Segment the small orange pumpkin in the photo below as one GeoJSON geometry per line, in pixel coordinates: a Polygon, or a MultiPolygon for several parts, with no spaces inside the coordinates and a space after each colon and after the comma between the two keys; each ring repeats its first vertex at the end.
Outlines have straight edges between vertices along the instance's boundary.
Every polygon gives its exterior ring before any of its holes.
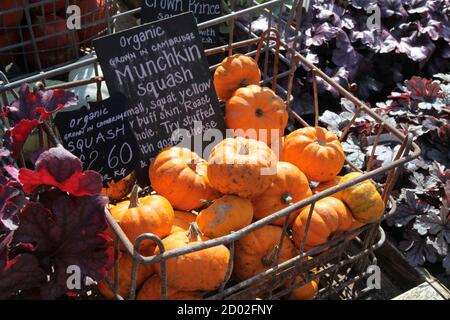
{"type": "MultiPolygon", "coordinates": [[[[354,219],[353,218],[352,223],[347,231],[352,231],[361,227],[365,225],[365,224],[358,221],[354,219]]],[[[347,239],[350,240],[352,240],[356,238],[361,232],[358,232],[353,235],[348,237],[347,239]]]]}
{"type": "Polygon", "coordinates": [[[225,116],[225,121],[227,128],[236,130],[234,132],[235,135],[260,140],[270,145],[272,138],[272,130],[275,134],[276,139],[279,139],[283,134],[288,121],[288,115],[285,102],[278,96],[271,89],[257,85],[248,85],[250,86],[239,88],[226,103],[225,116]]]}
{"type": "MultiPolygon", "coordinates": [[[[167,280],[168,286],[181,291],[210,291],[219,288],[225,277],[228,267],[228,263],[230,256],[229,250],[223,245],[221,245],[189,253],[182,256],[168,259],[166,264],[167,280]]],[[[162,240],[166,251],[168,251],[189,246],[208,239],[202,236],[194,223],[187,232],[175,232],[162,240]]],[[[160,264],[156,264],[156,269],[161,277],[160,264]]],[[[156,248],[155,254],[159,254],[159,248],[156,248]]]]}
{"type": "Polygon", "coordinates": [[[152,163],[149,170],[149,176],[152,186],[157,193],[167,198],[174,208],[181,210],[193,210],[201,207],[205,204],[201,200],[212,200],[218,197],[217,192],[211,188],[208,180],[207,167],[207,162],[201,158],[194,152],[186,148],[174,147],[168,147],[159,153],[152,163]]]}
{"type": "MultiPolygon", "coordinates": [[[[124,298],[128,297],[131,287],[131,274],[133,259],[128,253],[122,253],[119,258],[118,265],[118,282],[117,293],[124,298]]],[[[153,265],[137,264],[136,284],[136,288],[140,288],[143,282],[154,272],[153,265]]],[[[98,288],[101,294],[105,297],[110,299],[114,299],[115,297],[112,291],[107,283],[103,280],[98,282],[98,288]]],[[[114,267],[108,273],[108,277],[114,286],[114,267]]]]}
{"type": "Polygon", "coordinates": [[[134,172],[133,172],[121,180],[120,180],[116,182],[113,181],[109,183],[107,188],[102,188],[102,194],[106,196],[111,200],[115,201],[120,200],[126,197],[131,191],[135,183],[135,177],[134,172]]]}
{"type": "Polygon", "coordinates": [[[189,228],[190,224],[191,224],[196,221],[197,215],[193,213],[186,211],[179,211],[175,210],[174,213],[174,222],[172,227],[171,234],[179,231],[187,231],[189,228]]]}
{"type": "Polygon", "coordinates": [[[311,181],[328,181],[334,179],[341,170],[345,161],[345,155],[341,144],[334,133],[320,127],[305,127],[291,132],[285,139],[283,147],[283,160],[291,163],[297,166],[307,177],[311,181]]]}
{"type": "Polygon", "coordinates": [[[247,86],[251,84],[259,84],[261,77],[261,73],[255,60],[248,56],[240,54],[235,54],[224,59],[214,73],[214,82],[216,93],[220,100],[227,101],[238,88],[247,86]]]}
{"type": "MultiPolygon", "coordinates": [[[[352,216],[350,212],[343,202],[333,197],[326,197],[316,202],[312,214],[304,248],[308,250],[316,246],[323,244],[349,229],[352,223],[352,216]]],[[[292,227],[292,234],[295,245],[299,248],[303,239],[311,206],[306,206],[300,213],[295,220],[292,227]]]]}
{"type": "Polygon", "coordinates": [[[265,191],[271,184],[276,173],[276,158],[273,152],[264,142],[240,137],[224,139],[212,149],[208,162],[208,178],[212,187],[224,194],[234,194],[246,198],[252,197],[265,191]]]}
{"type": "MultiPolygon", "coordinates": [[[[277,247],[281,238],[282,230],[280,227],[271,225],[265,225],[265,226],[254,231],[238,240],[235,248],[234,271],[235,275],[241,280],[245,280],[271,268],[278,262],[275,260],[277,247]]],[[[296,255],[296,250],[291,240],[286,236],[280,249],[278,263],[281,263],[290,259],[296,255]]]]}
{"type": "MultiPolygon", "coordinates": [[[[161,292],[162,282],[160,277],[158,274],[154,274],[144,282],[136,297],[136,300],[162,300],[161,292]]],[[[200,292],[196,291],[192,292],[184,291],[180,291],[171,287],[167,287],[167,300],[200,300],[203,298],[200,292]]]]}
{"type": "MultiPolygon", "coordinates": [[[[251,199],[254,209],[254,217],[258,220],[289,206],[291,204],[302,200],[312,195],[307,178],[297,167],[287,162],[277,162],[277,173],[270,187],[261,194],[251,199]]],[[[291,213],[289,220],[289,226],[293,222],[300,211],[291,213]]],[[[273,222],[272,224],[283,226],[285,218],[280,218],[273,222]]]]}
{"type": "Polygon", "coordinates": [[[203,234],[209,238],[217,238],[229,234],[233,231],[236,231],[247,226],[252,222],[253,216],[253,210],[252,203],[247,199],[232,195],[226,195],[216,200],[208,207],[202,210],[198,215],[196,221],[198,226],[203,234]]]}
{"type": "MultiPolygon", "coordinates": [[[[129,207],[125,211],[120,219],[120,226],[131,242],[133,243],[138,236],[144,233],[152,233],[162,238],[166,236],[170,233],[174,220],[174,214],[172,206],[167,199],[159,195],[151,195],[138,200],[137,187],[135,187],[132,192],[132,196],[129,203],[129,207]]],[[[141,242],[141,248],[146,248],[154,245],[154,241],[150,240],[145,240],[141,242]]],[[[116,210],[124,210],[124,205],[122,205],[116,210]]]]}
{"type": "MultiPolygon", "coordinates": [[[[315,194],[323,191],[337,185],[341,182],[342,176],[337,176],[333,179],[328,181],[321,182],[317,187],[313,189],[313,193],[315,194]]],[[[333,194],[332,196],[334,196],[333,194]]]]}

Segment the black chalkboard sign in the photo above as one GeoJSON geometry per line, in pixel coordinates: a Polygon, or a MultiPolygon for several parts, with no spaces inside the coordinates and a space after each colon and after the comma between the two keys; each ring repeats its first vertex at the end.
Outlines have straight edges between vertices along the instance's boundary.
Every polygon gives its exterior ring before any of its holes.
{"type": "Polygon", "coordinates": [[[104,184],[112,180],[117,181],[123,178],[133,171],[139,163],[139,149],[133,133],[127,119],[126,98],[121,94],[114,94],[113,96],[100,102],[89,102],[89,108],[83,107],[77,110],[66,112],[59,112],[55,117],[54,122],[61,136],[64,147],[69,151],[80,158],[83,163],[83,170],[95,170],[102,175],[104,184]]]}
{"type": "Polygon", "coordinates": [[[110,93],[122,92],[128,99],[127,107],[128,119],[139,146],[141,160],[139,168],[145,168],[160,150],[170,145],[178,144],[181,139],[171,136],[183,130],[187,132],[189,140],[194,141],[208,129],[224,132],[225,126],[218,99],[215,92],[212,76],[203,50],[193,14],[187,13],[140,26],[94,40],[95,49],[110,93]]]}
{"type": "MultiPolygon", "coordinates": [[[[142,2],[141,17],[142,23],[152,22],[158,20],[164,19],[186,12],[192,12],[194,15],[198,24],[221,16],[221,0],[143,0],[142,2]]],[[[201,29],[199,32],[204,48],[211,48],[217,46],[219,42],[219,25],[201,29]]]]}

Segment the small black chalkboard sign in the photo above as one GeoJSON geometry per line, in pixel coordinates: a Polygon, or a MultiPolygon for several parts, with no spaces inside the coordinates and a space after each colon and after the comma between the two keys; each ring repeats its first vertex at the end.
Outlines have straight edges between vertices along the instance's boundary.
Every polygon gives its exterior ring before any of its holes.
{"type": "MultiPolygon", "coordinates": [[[[153,22],[153,21],[165,19],[185,12],[192,12],[194,15],[198,24],[221,16],[221,0],[142,0],[141,17],[142,23],[153,22]]],[[[211,48],[217,46],[219,42],[219,25],[201,29],[199,32],[204,48],[211,48]]]]}
{"type": "Polygon", "coordinates": [[[140,153],[140,168],[145,168],[156,155],[165,147],[177,144],[186,137],[193,142],[208,129],[225,132],[225,125],[219,102],[214,89],[213,81],[204,52],[193,14],[191,12],[140,26],[94,40],[95,49],[110,93],[123,93],[127,98],[127,118],[138,142],[140,153]],[[184,135],[173,138],[173,133],[180,133],[184,128],[184,135]]]}
{"type": "Polygon", "coordinates": [[[113,96],[100,102],[89,102],[89,108],[83,107],[77,110],[65,112],[59,112],[55,117],[54,122],[61,136],[64,147],[69,151],[80,158],[83,163],[83,170],[95,170],[102,175],[104,184],[112,180],[117,181],[123,178],[133,171],[139,163],[139,150],[138,145],[130,126],[127,120],[126,99],[122,94],[114,94],[113,96]]]}

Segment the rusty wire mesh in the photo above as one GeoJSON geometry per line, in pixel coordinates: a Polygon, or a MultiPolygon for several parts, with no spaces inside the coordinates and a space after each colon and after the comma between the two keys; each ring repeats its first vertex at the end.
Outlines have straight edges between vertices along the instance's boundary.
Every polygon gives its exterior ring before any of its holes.
{"type": "Polygon", "coordinates": [[[116,11],[116,0],[9,0],[0,2],[0,67],[5,67],[13,61],[19,66],[25,75],[72,62],[82,56],[82,50],[91,47],[93,38],[113,32],[113,16],[116,11]],[[79,20],[69,19],[78,12],[71,10],[67,11],[68,7],[76,5],[80,9],[79,20]],[[68,23],[80,22],[80,25],[73,28],[68,28],[68,23]]]}

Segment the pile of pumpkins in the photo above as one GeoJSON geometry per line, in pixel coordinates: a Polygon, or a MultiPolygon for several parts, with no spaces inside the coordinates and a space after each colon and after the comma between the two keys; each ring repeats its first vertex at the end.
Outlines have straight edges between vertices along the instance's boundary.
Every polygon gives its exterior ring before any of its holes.
{"type": "MultiPolygon", "coordinates": [[[[232,129],[260,128],[281,130],[279,156],[263,141],[242,136],[224,139],[213,148],[207,161],[188,149],[174,146],[163,149],[152,162],[149,171],[151,185],[156,194],[138,199],[135,188],[130,200],[120,202],[111,208],[111,213],[132,243],[142,233],[150,232],[160,237],[167,251],[184,247],[230,234],[316,193],[358,177],[362,173],[351,173],[344,176],[337,176],[344,166],[345,156],[341,144],[334,134],[321,127],[309,127],[298,129],[283,137],[288,116],[285,102],[270,89],[260,87],[260,71],[257,64],[252,58],[238,54],[226,58],[215,72],[214,80],[217,94],[221,100],[226,101],[226,125],[232,129]],[[318,187],[311,190],[310,181],[319,182],[318,187]]],[[[243,281],[294,257],[300,252],[310,211],[308,206],[259,228],[236,241],[232,275],[237,279],[243,281]],[[279,245],[286,218],[289,228],[280,249],[279,245]]],[[[308,231],[303,246],[306,251],[344,233],[379,219],[384,211],[384,203],[374,184],[367,180],[316,202],[313,208],[308,231]]],[[[226,246],[220,245],[167,260],[168,299],[200,299],[203,293],[218,289],[225,279],[231,253],[226,246]]],[[[160,299],[161,265],[151,266],[139,265],[137,280],[137,299],[160,299]]],[[[119,293],[126,298],[130,287],[131,257],[124,253],[119,261],[119,293]]],[[[318,289],[318,280],[314,280],[293,290],[290,299],[313,299],[318,289]]],[[[132,178],[111,185],[105,192],[110,198],[118,198],[132,186],[132,178]]],[[[141,244],[142,255],[158,254],[159,250],[150,239],[141,244]]],[[[99,284],[100,291],[107,297],[112,297],[112,293],[103,282],[99,284]]],[[[295,282],[303,281],[301,277],[296,277],[295,282]]],[[[290,280],[285,286],[292,285],[290,280]]]]}

